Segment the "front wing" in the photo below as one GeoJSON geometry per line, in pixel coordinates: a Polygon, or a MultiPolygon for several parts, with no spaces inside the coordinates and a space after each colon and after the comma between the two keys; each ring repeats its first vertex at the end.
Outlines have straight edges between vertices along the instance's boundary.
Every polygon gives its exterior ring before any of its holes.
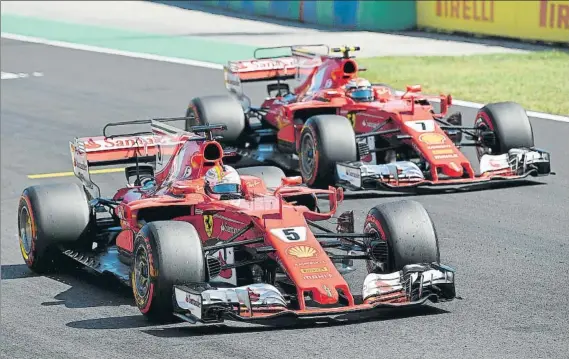
{"type": "Polygon", "coordinates": [[[373,316],[380,309],[406,308],[421,305],[428,301],[437,302],[450,301],[455,298],[454,270],[446,266],[434,263],[426,264],[408,265],[400,271],[388,274],[368,274],[364,282],[361,302],[353,305],[342,305],[322,307],[308,307],[304,309],[291,308],[291,301],[273,285],[260,283],[239,287],[216,287],[209,284],[191,284],[174,286],[174,314],[189,323],[219,323],[226,319],[268,325],[281,323],[287,320],[312,319],[316,318],[347,319],[373,316]]]}
{"type": "Polygon", "coordinates": [[[473,178],[440,178],[436,180],[430,180],[424,177],[423,171],[414,163],[409,161],[399,161],[387,164],[373,165],[360,162],[351,162],[337,163],[336,168],[337,182],[339,186],[354,190],[376,190],[407,191],[412,192],[422,188],[432,188],[438,190],[450,190],[471,189],[499,183],[509,183],[525,181],[529,177],[545,176],[553,174],[550,170],[550,154],[546,151],[535,149],[528,150],[524,149],[512,149],[509,154],[497,155],[484,155],[480,161],[480,167],[482,174],[473,178]]]}

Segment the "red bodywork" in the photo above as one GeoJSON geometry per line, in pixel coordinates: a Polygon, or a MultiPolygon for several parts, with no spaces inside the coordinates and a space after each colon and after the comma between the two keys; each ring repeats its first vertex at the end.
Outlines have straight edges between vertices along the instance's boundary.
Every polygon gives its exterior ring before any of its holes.
{"type": "MultiPolygon", "coordinates": [[[[241,175],[244,199],[222,201],[213,198],[204,192],[204,174],[208,169],[222,164],[223,151],[218,142],[195,139],[192,134],[177,137],[159,136],[140,136],[136,138],[117,138],[112,140],[101,137],[78,139],[77,143],[84,143],[87,163],[94,165],[98,162],[110,162],[133,157],[135,153],[142,155],[159,154],[163,156],[172,155],[155,175],[156,186],[149,190],[138,186],[129,186],[118,190],[113,199],[120,202],[116,209],[116,214],[120,219],[122,229],[116,240],[117,248],[124,253],[132,253],[134,237],[144,224],[144,218],[150,214],[154,207],[165,213],[174,207],[185,208],[185,213],[167,219],[186,221],[194,225],[206,245],[211,245],[211,239],[227,240],[234,233],[252,222],[255,226],[235,241],[239,241],[261,237],[265,238],[265,243],[251,244],[251,246],[270,246],[276,249],[272,256],[284,269],[297,286],[301,312],[305,310],[304,291],[312,292],[315,301],[322,304],[333,304],[338,302],[338,289],[347,295],[350,307],[355,305],[347,283],[320,245],[308,226],[307,220],[315,221],[330,219],[336,212],[337,204],[343,200],[343,190],[331,187],[327,190],[315,190],[298,186],[301,182],[300,177],[282,178],[282,186],[274,190],[268,190],[260,178],[241,175]],[[325,213],[312,212],[306,207],[287,202],[285,198],[304,194],[328,194],[330,210],[325,213]],[[287,240],[287,230],[294,229],[300,236],[300,240],[287,240]],[[157,143],[162,145],[158,150],[157,143]]],[[[222,271],[216,280],[236,284],[235,269],[222,271]]],[[[234,259],[223,250],[214,255],[228,263],[234,259]]],[[[74,165],[77,170],[77,162],[75,153],[74,165]]]]}
{"type": "MultiPolygon", "coordinates": [[[[407,86],[407,92],[398,94],[388,85],[373,85],[374,102],[357,102],[346,95],[345,86],[351,79],[359,77],[362,70],[354,59],[346,56],[342,57],[315,54],[293,49],[292,56],[288,57],[230,62],[226,70],[226,85],[230,91],[240,92],[240,82],[264,81],[296,78],[300,83],[293,91],[293,96],[279,96],[265,99],[260,108],[267,109],[265,120],[278,130],[279,145],[292,149],[296,153],[300,153],[300,136],[303,125],[302,121],[313,115],[322,114],[334,114],[347,117],[352,123],[356,134],[363,134],[377,131],[377,127],[383,124],[381,131],[393,130],[392,134],[382,134],[382,138],[388,139],[393,136],[399,136],[401,142],[413,148],[430,164],[431,182],[439,182],[439,174],[443,174],[449,178],[445,182],[461,183],[484,179],[477,177],[469,161],[435,120],[444,118],[452,101],[451,95],[425,96],[418,93],[422,90],[420,85],[407,86]],[[440,112],[436,113],[429,101],[440,101],[440,112]]],[[[362,163],[377,164],[374,155],[368,155],[361,158],[362,163]]],[[[511,175],[510,170],[494,171],[491,175],[511,175]]],[[[393,186],[406,186],[405,182],[399,182],[393,186]]],[[[414,186],[417,182],[408,184],[414,186]]]]}

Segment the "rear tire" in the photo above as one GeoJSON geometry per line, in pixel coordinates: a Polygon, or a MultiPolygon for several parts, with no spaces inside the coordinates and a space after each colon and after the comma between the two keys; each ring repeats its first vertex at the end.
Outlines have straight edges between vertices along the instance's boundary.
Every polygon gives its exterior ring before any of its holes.
{"type": "Polygon", "coordinates": [[[357,161],[357,153],[355,133],[351,123],[347,118],[335,115],[317,115],[308,119],[301,132],[299,160],[300,172],[304,181],[309,187],[320,188],[327,188],[336,184],[336,163],[346,161],[357,161]]]}
{"type": "Polygon", "coordinates": [[[177,221],[157,221],[146,224],[139,232],[134,240],[133,259],[131,273],[131,284],[135,301],[141,313],[153,322],[167,323],[178,321],[173,314],[173,288],[174,284],[195,283],[204,283],[206,276],[205,263],[201,240],[197,231],[193,225],[187,222],[177,221]]]}
{"type": "Polygon", "coordinates": [[[495,132],[496,141],[494,145],[490,147],[493,155],[503,154],[514,148],[529,148],[534,146],[534,138],[531,124],[526,112],[522,106],[514,102],[501,102],[486,105],[478,111],[475,122],[475,127],[482,129],[491,130],[495,132]]]}
{"type": "Polygon", "coordinates": [[[82,187],[76,184],[55,184],[53,185],[35,186],[29,187],[24,190],[20,199],[18,210],[18,222],[19,240],[22,257],[29,268],[35,272],[41,274],[68,268],[73,261],[59,250],[58,245],[66,245],[72,247],[76,247],[89,239],[91,219],[91,211],[86,194],[82,187]]]}
{"type": "Polygon", "coordinates": [[[245,115],[241,104],[233,97],[229,95],[217,95],[213,96],[207,96],[194,98],[191,102],[186,113],[186,117],[196,116],[195,121],[190,121],[186,125],[187,131],[191,126],[198,125],[209,125],[222,124],[227,126],[227,130],[223,131],[212,131],[212,135],[224,137],[218,141],[224,144],[233,144],[238,142],[244,131],[246,126],[245,121],[245,115]]]}
{"type": "Polygon", "coordinates": [[[427,263],[440,262],[440,256],[437,233],[434,225],[428,213],[420,203],[412,200],[401,201],[381,204],[374,207],[368,212],[364,225],[364,233],[378,233],[380,243],[374,242],[377,256],[384,265],[383,271],[378,271],[373,262],[369,260],[367,264],[369,272],[390,273],[401,270],[405,265],[427,263]]]}

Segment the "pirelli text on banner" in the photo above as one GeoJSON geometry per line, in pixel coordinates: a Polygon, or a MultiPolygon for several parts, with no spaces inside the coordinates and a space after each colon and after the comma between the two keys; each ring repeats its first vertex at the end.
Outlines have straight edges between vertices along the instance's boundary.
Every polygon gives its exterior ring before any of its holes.
{"type": "Polygon", "coordinates": [[[514,1],[502,0],[498,1],[486,0],[422,0],[417,2],[417,26],[443,30],[508,37],[529,40],[569,43],[569,0],[525,0],[514,1]]]}

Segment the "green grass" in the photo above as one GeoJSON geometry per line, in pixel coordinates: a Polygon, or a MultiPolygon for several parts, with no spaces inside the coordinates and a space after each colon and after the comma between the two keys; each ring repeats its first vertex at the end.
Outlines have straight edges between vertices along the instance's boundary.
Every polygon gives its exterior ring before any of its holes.
{"type": "Polygon", "coordinates": [[[412,57],[379,57],[359,59],[359,63],[368,69],[362,75],[372,82],[380,82],[387,83],[398,89],[404,90],[406,85],[421,84],[423,93],[436,95],[440,93],[451,94],[455,99],[483,103],[506,101],[514,101],[519,103],[527,110],[564,115],[569,115],[569,52],[559,51],[548,51],[523,54],[497,54],[460,56],[412,57]]]}

